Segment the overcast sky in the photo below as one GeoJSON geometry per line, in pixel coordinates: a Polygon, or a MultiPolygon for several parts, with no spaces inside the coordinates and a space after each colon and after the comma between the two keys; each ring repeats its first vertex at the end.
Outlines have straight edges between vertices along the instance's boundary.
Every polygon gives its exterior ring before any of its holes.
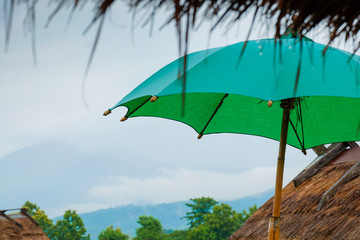
{"type": "MultiPolygon", "coordinates": [[[[44,28],[48,15],[54,7],[39,4],[37,10],[37,27],[36,31],[37,65],[33,64],[30,34],[24,35],[24,9],[17,8],[15,12],[9,48],[7,54],[2,50],[0,57],[0,104],[2,112],[0,120],[0,158],[14,151],[43,142],[56,140],[70,143],[85,152],[93,154],[106,153],[120,157],[126,152],[134,152],[157,164],[167,166],[156,176],[149,177],[107,176],[105,180],[94,185],[89,191],[92,200],[85,203],[62,206],[58,208],[72,207],[81,212],[100,208],[132,203],[139,204],[169,202],[204,195],[212,196],[219,200],[230,200],[268,190],[274,186],[278,142],[258,137],[232,134],[220,134],[205,136],[198,141],[196,132],[185,125],[167,120],[143,118],[131,119],[122,124],[118,121],[125,114],[125,109],[118,109],[106,117],[101,116],[103,112],[114,105],[129,92],[153,73],[178,57],[178,52],[175,28],[171,24],[159,32],[158,28],[165,21],[165,17],[156,19],[155,28],[150,38],[149,27],[141,28],[141,21],[136,20],[137,25],[132,36],[131,25],[131,15],[124,6],[119,5],[112,9],[111,19],[107,18],[95,56],[85,84],[85,97],[88,109],[82,99],[82,81],[97,28],[94,26],[85,36],[81,35],[93,16],[91,8],[87,7],[74,15],[71,24],[67,25],[68,11],[61,12],[53,20],[48,28],[44,28]],[[159,192],[159,188],[168,190],[159,192]]],[[[244,40],[249,27],[249,19],[244,19],[239,27],[234,29],[226,36],[222,35],[224,28],[213,33],[209,42],[208,32],[209,28],[206,24],[190,38],[190,52],[211,47],[222,46],[244,40]]],[[[316,156],[310,151],[306,157],[298,150],[288,146],[285,170],[285,182],[289,181],[316,156]]],[[[4,19],[0,18],[0,47],[4,49],[4,19]]],[[[254,31],[251,38],[266,37],[270,33],[254,31]]],[[[54,210],[50,215],[57,215],[54,210]]]]}

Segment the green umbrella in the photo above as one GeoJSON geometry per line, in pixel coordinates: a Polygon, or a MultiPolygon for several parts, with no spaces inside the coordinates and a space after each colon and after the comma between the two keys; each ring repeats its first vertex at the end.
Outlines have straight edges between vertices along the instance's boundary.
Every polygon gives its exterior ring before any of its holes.
{"type": "Polygon", "coordinates": [[[283,168],[286,143],[302,150],[328,143],[360,140],[360,57],[344,51],[317,43],[307,38],[300,39],[291,35],[283,37],[278,41],[271,39],[243,42],[224,47],[210,49],[193,53],[187,56],[185,81],[181,71],[184,64],[184,58],[180,58],[161,69],[141,84],[114,106],[104,113],[105,116],[115,108],[122,106],[127,107],[128,111],[122,121],[130,117],[147,116],[166,118],[185,123],[198,132],[200,139],[204,134],[219,133],[238,133],[262,136],[280,141],[273,216],[270,220],[269,231],[269,239],[278,239],[283,168]]]}

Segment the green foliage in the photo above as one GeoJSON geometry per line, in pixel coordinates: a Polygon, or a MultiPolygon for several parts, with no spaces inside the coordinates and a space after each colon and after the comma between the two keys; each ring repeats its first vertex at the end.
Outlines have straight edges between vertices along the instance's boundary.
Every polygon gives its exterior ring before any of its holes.
{"type": "Polygon", "coordinates": [[[190,230],[189,231],[187,235],[186,240],[211,240],[212,238],[207,239],[209,235],[212,235],[209,231],[204,224],[202,224],[195,227],[190,230]]]}
{"type": "MultiPolygon", "coordinates": [[[[190,226],[188,230],[169,230],[164,232],[161,222],[157,219],[151,216],[140,216],[137,222],[140,226],[136,231],[136,237],[132,240],[226,240],[233,233],[244,224],[247,219],[257,210],[257,206],[255,205],[239,213],[234,210],[227,204],[222,204],[218,205],[218,202],[211,198],[207,197],[200,197],[202,198],[189,199],[193,202],[185,204],[192,210],[186,213],[185,217],[188,221],[190,226]]],[[[90,240],[90,234],[86,235],[86,230],[82,219],[77,215],[76,211],[67,210],[64,215],[62,220],[58,220],[54,226],[52,222],[38,205],[27,201],[23,206],[28,212],[38,223],[51,240],[90,240]]],[[[111,225],[101,232],[98,237],[99,240],[127,240],[131,237],[121,232],[121,228],[115,228],[111,225]]]]}
{"type": "MultiPolygon", "coordinates": [[[[186,238],[188,240],[227,240],[230,236],[233,233],[244,224],[244,222],[257,210],[257,206],[250,207],[248,212],[244,210],[242,213],[238,213],[234,210],[227,204],[222,203],[218,206],[216,202],[212,207],[207,209],[202,216],[198,210],[197,222],[194,226],[189,228],[189,231],[186,238]]],[[[196,204],[191,206],[193,209],[196,204]]],[[[189,220],[193,220],[188,218],[189,220]]]]}
{"type": "Polygon", "coordinates": [[[48,218],[48,217],[45,213],[45,211],[40,209],[40,207],[36,204],[29,202],[31,201],[26,201],[24,205],[21,207],[27,209],[28,214],[36,221],[39,223],[40,228],[44,231],[46,235],[50,236],[51,234],[53,224],[52,220],[48,218]]]}
{"type": "Polygon", "coordinates": [[[160,221],[152,216],[148,216],[142,215],[144,216],[140,216],[137,222],[137,223],[141,225],[141,227],[137,228],[136,231],[136,236],[133,240],[164,240],[165,236],[162,225],[161,225],[160,221]]]}
{"type": "Polygon", "coordinates": [[[200,198],[189,199],[194,203],[186,203],[186,206],[190,207],[192,211],[188,212],[187,212],[185,217],[188,221],[190,226],[189,225],[189,229],[191,229],[204,223],[204,217],[211,211],[212,207],[218,203],[218,202],[213,199],[214,198],[206,197],[202,197],[200,198]]]}
{"type": "Polygon", "coordinates": [[[27,209],[28,214],[33,217],[34,215],[35,217],[35,212],[38,210],[40,210],[40,207],[36,204],[29,201],[26,201],[24,205],[21,207],[27,209]]]}
{"type": "Polygon", "coordinates": [[[171,232],[170,232],[165,235],[165,240],[186,240],[187,234],[188,234],[188,230],[175,230],[171,232]]]}
{"type": "Polygon", "coordinates": [[[58,220],[54,226],[53,227],[52,232],[50,238],[53,240],[88,240],[90,239],[90,235],[85,235],[86,233],[86,229],[82,220],[76,212],[77,211],[67,210],[64,215],[62,220],[58,220]]]}
{"type": "Polygon", "coordinates": [[[129,238],[129,236],[121,232],[121,229],[119,228],[114,229],[112,225],[111,225],[101,232],[98,237],[99,240],[128,240],[129,238]]]}
{"type": "Polygon", "coordinates": [[[235,212],[229,205],[225,204],[220,204],[222,205],[217,205],[213,207],[213,212],[208,214],[204,218],[204,223],[194,228],[190,231],[188,235],[188,239],[211,240],[225,240],[237,229],[241,226],[241,218],[242,220],[241,214],[235,212]]]}
{"type": "Polygon", "coordinates": [[[253,207],[249,207],[249,212],[248,212],[245,210],[243,210],[242,214],[242,218],[244,224],[245,222],[250,216],[254,214],[257,209],[258,209],[256,204],[254,204],[253,207]]]}
{"type": "Polygon", "coordinates": [[[42,210],[38,209],[35,213],[35,216],[33,218],[38,222],[40,227],[44,232],[45,234],[50,235],[52,230],[53,223],[51,219],[49,219],[47,215],[46,215],[44,210],[42,210]]]}
{"type": "Polygon", "coordinates": [[[28,213],[32,218],[38,222],[40,227],[51,240],[90,240],[90,235],[85,236],[86,230],[83,222],[81,218],[77,215],[76,211],[67,210],[64,215],[62,220],[58,220],[55,225],[53,223],[51,219],[50,220],[43,209],[42,211],[38,205],[27,200],[22,207],[27,209],[28,213]]]}

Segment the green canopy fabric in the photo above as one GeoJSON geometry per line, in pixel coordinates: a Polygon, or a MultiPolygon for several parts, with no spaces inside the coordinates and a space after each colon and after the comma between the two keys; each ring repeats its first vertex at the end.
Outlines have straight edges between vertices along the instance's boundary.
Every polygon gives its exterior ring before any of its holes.
{"type": "Polygon", "coordinates": [[[188,55],[187,62],[184,114],[182,114],[182,107],[183,75],[179,73],[182,69],[184,59],[180,58],[161,69],[137,87],[110,110],[122,106],[129,108],[126,117],[148,116],[165,118],[182,122],[190,126],[199,134],[224,133],[236,133],[256,135],[279,140],[282,111],[279,100],[291,98],[297,98],[295,108],[291,112],[290,118],[292,125],[289,130],[287,143],[299,149],[307,149],[318,145],[335,142],[360,140],[360,57],[356,55],[330,47],[324,52],[325,46],[306,38],[301,40],[292,36],[282,37],[281,43],[270,39],[254,41],[248,41],[243,53],[243,42],[228,46],[196,52],[188,55]],[[271,108],[266,105],[269,99],[274,102],[271,108]],[[148,100],[153,96],[157,96],[157,100],[153,102],[148,100]]]}

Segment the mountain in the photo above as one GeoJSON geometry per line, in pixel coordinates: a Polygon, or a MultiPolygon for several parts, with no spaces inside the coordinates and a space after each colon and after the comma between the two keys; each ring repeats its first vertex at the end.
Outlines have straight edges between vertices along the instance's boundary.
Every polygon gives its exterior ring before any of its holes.
{"type": "MultiPolygon", "coordinates": [[[[142,215],[151,215],[160,220],[165,230],[166,229],[183,229],[187,228],[186,222],[183,218],[190,209],[184,204],[188,201],[179,201],[179,202],[151,205],[139,206],[129,205],[105,209],[87,213],[80,214],[80,215],[84,222],[87,232],[91,234],[91,239],[97,239],[98,234],[112,224],[115,228],[119,227],[125,233],[134,236],[135,234],[135,229],[139,227],[137,223],[138,217],[142,215]]],[[[238,199],[233,201],[221,201],[228,204],[239,213],[244,209],[246,210],[255,204],[259,207],[273,195],[273,190],[270,190],[263,193],[238,199]]]]}
{"type": "MultiPolygon", "coordinates": [[[[50,142],[45,142],[16,151],[0,159],[0,164],[3,171],[0,175],[0,189],[1,195],[6,197],[0,198],[0,209],[6,209],[17,208],[21,206],[28,200],[36,203],[44,209],[55,209],[66,205],[86,202],[89,198],[88,193],[90,188],[99,182],[101,178],[110,175],[133,176],[145,176],[156,171],[156,166],[152,166],[147,159],[130,152],[124,153],[124,158],[120,159],[111,155],[101,154],[91,154],[83,152],[74,146],[65,142],[59,141],[54,141],[50,142]],[[132,158],[127,158],[125,154],[131,154],[132,158]],[[138,165],[145,166],[139,169],[138,165]]],[[[49,211],[48,215],[53,215],[49,211]]]]}

